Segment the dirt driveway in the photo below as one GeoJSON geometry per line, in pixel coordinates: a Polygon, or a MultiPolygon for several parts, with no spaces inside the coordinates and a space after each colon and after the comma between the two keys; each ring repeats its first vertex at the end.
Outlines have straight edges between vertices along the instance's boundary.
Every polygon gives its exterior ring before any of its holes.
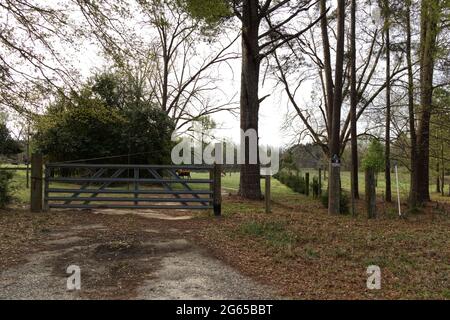
{"type": "Polygon", "coordinates": [[[201,247],[196,245],[195,235],[205,219],[193,219],[185,213],[171,214],[148,211],[133,212],[121,211],[107,211],[103,212],[63,212],[42,215],[37,222],[34,216],[18,214],[15,215],[20,221],[14,223],[14,215],[1,222],[4,229],[2,241],[4,258],[1,262],[2,269],[0,275],[0,299],[259,299],[275,298],[275,293],[271,289],[255,282],[214,257],[201,247]],[[81,269],[81,291],[67,291],[68,268],[71,264],[77,266],[81,269]],[[29,234],[20,240],[18,232],[10,229],[18,224],[22,224],[22,232],[29,234]],[[8,250],[7,243],[13,246],[8,250]],[[11,226],[8,230],[8,222],[11,226]]]}

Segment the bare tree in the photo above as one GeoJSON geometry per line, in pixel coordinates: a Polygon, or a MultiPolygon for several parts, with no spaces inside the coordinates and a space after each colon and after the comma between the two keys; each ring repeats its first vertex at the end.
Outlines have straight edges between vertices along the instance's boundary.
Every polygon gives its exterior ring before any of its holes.
{"type": "Polygon", "coordinates": [[[357,89],[356,56],[356,13],[357,5],[356,0],[352,0],[351,5],[351,33],[350,48],[351,72],[350,107],[351,129],[351,188],[352,210],[352,214],[356,216],[355,200],[359,198],[359,185],[358,181],[359,177],[358,172],[358,154],[357,121],[357,89]]]}
{"type": "Polygon", "coordinates": [[[390,32],[391,26],[390,9],[391,11],[389,0],[384,0],[381,4],[383,14],[384,22],[384,34],[386,53],[386,118],[385,141],[385,198],[387,202],[392,202],[391,179],[391,164],[390,166],[391,158],[391,118],[392,120],[391,113],[391,51],[390,32]]]}
{"type": "Polygon", "coordinates": [[[235,112],[236,108],[233,98],[224,93],[220,99],[211,100],[212,92],[219,98],[220,90],[215,72],[230,60],[240,58],[232,49],[239,36],[237,34],[231,38],[223,37],[216,41],[202,33],[203,22],[191,16],[178,1],[137,0],[134,6],[124,4],[124,10],[116,13],[117,17],[105,16],[102,9],[111,6],[110,1],[103,0],[100,6],[80,1],[80,6],[93,33],[102,45],[105,51],[114,61],[116,66],[124,71],[142,87],[141,91],[173,119],[178,130],[185,130],[190,122],[205,116],[224,111],[235,112]],[[139,31],[128,28],[119,14],[123,11],[123,15],[132,16],[137,26],[141,27],[139,31]],[[199,53],[203,46],[203,54],[199,53]]]}
{"type": "MultiPolygon", "coordinates": [[[[328,17],[321,22],[321,30],[322,40],[312,29],[308,35],[303,35],[297,42],[286,48],[288,54],[276,54],[275,58],[280,82],[283,86],[291,103],[295,110],[295,114],[301,121],[304,128],[303,132],[307,135],[317,144],[321,146],[329,161],[333,155],[330,148],[332,125],[330,106],[334,103],[336,86],[334,79],[330,77],[335,69],[331,64],[331,56],[336,49],[332,46],[337,44],[336,34],[330,33],[335,37],[330,40],[329,30],[335,29],[335,19],[328,17]],[[297,95],[303,83],[310,81],[315,78],[314,86],[322,89],[323,96],[318,98],[316,89],[313,98],[312,105],[302,106],[298,100],[297,95]],[[299,71],[295,60],[310,60],[315,67],[311,67],[311,63],[304,63],[299,71]]],[[[356,34],[364,34],[357,38],[358,43],[354,46],[359,48],[355,55],[355,72],[353,76],[356,81],[352,81],[351,32],[349,36],[350,42],[350,59],[346,60],[346,65],[343,69],[342,99],[344,109],[343,116],[340,120],[342,124],[339,137],[340,143],[337,155],[341,156],[355,129],[356,124],[386,87],[387,83],[379,80],[379,62],[383,52],[384,44],[380,37],[380,31],[375,24],[366,24],[371,15],[361,10],[361,21],[365,22],[359,24],[356,34]],[[350,106],[350,110],[346,107],[348,102],[350,106]]],[[[400,77],[405,69],[398,62],[392,72],[392,77],[400,77]]],[[[322,11],[326,9],[326,2],[321,2],[322,11]]],[[[364,136],[368,131],[359,134],[364,136]]],[[[375,129],[368,126],[367,130],[375,129]]],[[[358,170],[357,166],[351,170],[358,170]]],[[[355,184],[359,181],[355,178],[355,184]]],[[[356,159],[353,163],[358,164],[356,159]]],[[[354,137],[358,137],[356,132],[354,137]]]]}
{"type": "Polygon", "coordinates": [[[224,94],[221,102],[210,100],[211,93],[215,92],[217,97],[220,90],[213,72],[230,60],[240,58],[232,49],[240,35],[236,35],[230,39],[226,37],[220,41],[215,41],[213,45],[207,45],[209,53],[198,58],[198,52],[199,39],[212,40],[202,35],[201,30],[201,22],[193,18],[181,7],[175,3],[167,2],[163,4],[157,1],[141,1],[142,9],[149,25],[157,30],[157,36],[151,50],[155,65],[154,72],[148,74],[148,82],[152,87],[152,91],[156,93],[158,105],[176,122],[178,129],[184,128],[190,121],[209,115],[223,111],[235,112],[234,97],[228,97],[224,94]]]}
{"type": "MultiPolygon", "coordinates": [[[[339,159],[341,144],[340,136],[341,130],[341,113],[343,97],[344,70],[345,40],[345,0],[338,0],[337,15],[337,34],[336,55],[335,78],[334,93],[334,98],[331,110],[332,115],[331,118],[330,154],[332,155],[332,160],[330,164],[329,193],[328,201],[329,199],[328,210],[329,214],[340,214],[340,195],[341,191],[340,178],[340,163],[333,163],[334,159],[339,159]]],[[[324,48],[328,52],[331,48],[324,48]]],[[[323,37],[327,36],[325,33],[323,37]]]]}
{"type": "MultiPolygon", "coordinates": [[[[313,29],[275,56],[275,60],[280,82],[287,94],[290,103],[294,108],[294,116],[290,117],[290,128],[299,126],[292,119],[299,119],[302,126],[299,138],[308,138],[322,147],[325,155],[330,159],[333,155],[329,147],[331,139],[332,125],[330,106],[334,103],[335,87],[334,79],[329,77],[335,70],[330,61],[336,50],[337,35],[329,30],[335,30],[337,21],[333,13],[321,22],[320,34],[326,37],[319,37],[317,32],[313,29]],[[314,89],[310,102],[300,102],[298,98],[304,85],[312,82],[314,89]],[[321,88],[322,96],[317,92],[317,88],[321,88]]],[[[380,96],[384,91],[389,83],[385,81],[386,74],[382,75],[385,70],[380,64],[380,60],[383,56],[385,44],[381,36],[381,31],[376,21],[364,6],[355,12],[355,36],[355,58],[352,57],[352,32],[349,32],[349,59],[345,59],[344,76],[342,89],[343,93],[339,156],[341,156],[351,138],[371,134],[378,134],[378,129],[384,128],[380,121],[375,119],[385,107],[377,104],[380,96]],[[353,133],[356,129],[356,125],[363,117],[366,124],[366,131],[353,133]],[[373,24],[366,23],[373,18],[373,24]],[[355,64],[353,73],[353,60],[355,64]]],[[[402,78],[406,68],[400,58],[391,69],[390,76],[392,84],[402,78]]],[[[357,175],[353,172],[358,171],[357,158],[352,158],[352,168],[354,185],[357,185],[357,175]]],[[[352,141],[352,148],[357,156],[357,145],[352,141]]],[[[322,2],[322,8],[326,8],[326,2],[322,2]]]]}
{"type": "Polygon", "coordinates": [[[40,2],[29,0],[16,1],[12,0],[5,0],[0,2],[0,14],[1,18],[0,27],[0,106],[10,108],[20,113],[30,114],[39,106],[34,103],[35,99],[29,99],[31,92],[36,93],[49,94],[50,90],[59,89],[64,85],[69,86],[75,86],[77,82],[77,73],[70,66],[67,55],[72,44],[73,36],[76,31],[67,9],[61,5],[50,5],[40,2]],[[67,53],[63,54],[61,47],[64,47],[67,53]]]}

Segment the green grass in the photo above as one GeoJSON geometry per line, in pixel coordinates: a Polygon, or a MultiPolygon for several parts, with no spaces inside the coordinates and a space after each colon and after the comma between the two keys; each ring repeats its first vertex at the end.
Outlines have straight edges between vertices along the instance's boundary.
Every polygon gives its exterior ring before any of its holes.
{"type": "Polygon", "coordinates": [[[293,245],[296,241],[296,235],[286,229],[287,223],[278,221],[259,222],[251,221],[245,223],[240,226],[240,232],[246,235],[257,237],[264,239],[268,245],[274,248],[279,249],[284,249],[288,247],[293,245]]]}
{"type": "MultiPolygon", "coordinates": [[[[222,176],[221,180],[222,184],[222,189],[234,193],[238,191],[239,187],[240,173],[227,173],[226,176],[222,176]]],[[[271,193],[274,195],[296,195],[292,190],[275,179],[271,179],[271,193]]],[[[193,173],[192,176],[193,179],[208,179],[210,174],[206,173],[193,173]]],[[[261,189],[264,194],[265,191],[265,186],[264,179],[261,179],[261,189]]]]}

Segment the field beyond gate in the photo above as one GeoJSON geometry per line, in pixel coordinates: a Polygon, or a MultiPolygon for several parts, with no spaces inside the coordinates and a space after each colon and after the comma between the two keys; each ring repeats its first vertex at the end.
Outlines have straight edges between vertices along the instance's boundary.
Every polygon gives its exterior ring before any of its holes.
{"type": "Polygon", "coordinates": [[[215,204],[220,207],[220,171],[217,166],[199,165],[172,166],[166,165],[115,165],[93,164],[47,164],[45,170],[44,209],[58,208],[79,209],[180,209],[213,209],[215,204]],[[209,172],[209,179],[200,179],[182,178],[179,172],[209,172]]]}

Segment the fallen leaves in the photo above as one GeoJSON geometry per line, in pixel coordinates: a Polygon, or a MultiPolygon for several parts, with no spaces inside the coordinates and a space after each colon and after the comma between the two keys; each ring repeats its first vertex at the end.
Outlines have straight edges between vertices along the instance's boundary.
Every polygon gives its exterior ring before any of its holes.
{"type": "Polygon", "coordinates": [[[449,273],[450,263],[450,220],[447,214],[438,215],[426,213],[403,220],[381,215],[379,219],[369,221],[364,217],[330,216],[316,203],[306,198],[298,198],[296,202],[292,198],[277,202],[271,215],[256,213],[247,207],[244,213],[239,213],[242,201],[235,207],[233,198],[224,200],[235,213],[223,219],[207,225],[198,236],[200,242],[211,249],[216,256],[236,267],[242,272],[279,289],[283,296],[305,299],[413,299],[448,298],[446,293],[450,285],[449,273]],[[366,268],[372,264],[378,264],[382,269],[382,291],[369,291],[366,287],[366,268]],[[285,246],[275,247],[270,239],[280,239],[280,234],[295,234],[295,241],[286,241],[285,246]],[[277,226],[284,225],[285,229],[279,230],[274,236],[274,228],[262,227],[268,225],[277,226]],[[246,229],[250,226],[250,232],[238,232],[246,229]]]}

